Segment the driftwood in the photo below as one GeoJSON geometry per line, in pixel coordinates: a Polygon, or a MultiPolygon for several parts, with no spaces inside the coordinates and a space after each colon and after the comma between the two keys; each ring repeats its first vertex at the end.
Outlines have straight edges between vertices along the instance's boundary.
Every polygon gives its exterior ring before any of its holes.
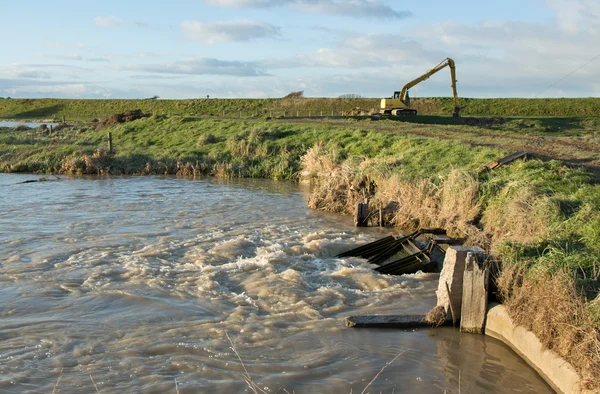
{"type": "MultiPolygon", "coordinates": [[[[427,321],[425,315],[364,315],[362,316],[350,316],[345,319],[345,323],[347,327],[362,328],[402,328],[406,329],[413,328],[428,328],[435,327],[439,325],[434,322],[427,321]]],[[[448,322],[444,322],[443,325],[448,325],[448,322]]]]}
{"type": "Polygon", "coordinates": [[[481,171],[484,172],[494,170],[499,168],[505,165],[507,165],[516,160],[521,159],[526,159],[530,153],[527,151],[520,151],[513,154],[509,155],[497,160],[490,163],[482,167],[481,171]]]}
{"type": "Polygon", "coordinates": [[[56,179],[45,178],[47,177],[42,177],[42,178],[27,180],[20,182],[16,183],[19,184],[27,184],[31,183],[48,182],[58,181],[61,179],[58,177],[54,178],[56,179]]]}

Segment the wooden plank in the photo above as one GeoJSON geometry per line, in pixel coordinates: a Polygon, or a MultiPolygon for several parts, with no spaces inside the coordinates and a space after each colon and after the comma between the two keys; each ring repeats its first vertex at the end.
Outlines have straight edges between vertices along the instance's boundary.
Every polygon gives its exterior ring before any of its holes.
{"type": "MultiPolygon", "coordinates": [[[[347,327],[362,328],[399,328],[403,329],[414,328],[429,328],[434,327],[434,324],[425,321],[425,315],[365,315],[361,316],[350,316],[345,319],[345,323],[347,327]]],[[[443,325],[447,325],[446,321],[443,325]]]]}
{"type": "Polygon", "coordinates": [[[529,152],[527,151],[519,151],[509,155],[487,164],[481,170],[486,171],[497,169],[505,165],[507,165],[514,161],[522,158],[526,159],[529,152]]]}
{"type": "Polygon", "coordinates": [[[468,253],[466,260],[463,278],[463,292],[461,312],[461,320],[460,331],[464,332],[482,334],[484,333],[488,302],[488,268],[481,269],[474,253],[468,253]]]}

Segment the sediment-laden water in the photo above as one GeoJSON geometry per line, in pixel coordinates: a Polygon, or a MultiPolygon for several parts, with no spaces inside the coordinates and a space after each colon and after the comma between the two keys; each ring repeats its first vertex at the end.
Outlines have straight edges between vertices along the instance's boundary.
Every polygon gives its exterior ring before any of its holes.
{"type": "Polygon", "coordinates": [[[27,122],[5,121],[0,121],[0,127],[7,127],[12,128],[20,126],[26,126],[30,128],[36,128],[44,124],[49,127],[58,125],[58,123],[54,123],[32,122],[27,122]]]}
{"type": "Polygon", "coordinates": [[[505,346],[495,340],[445,329],[412,331],[347,329],[342,318],[354,314],[389,313],[424,313],[434,304],[437,275],[420,273],[403,277],[377,275],[364,260],[334,258],[337,253],[382,235],[375,230],[356,231],[348,218],[307,210],[304,191],[293,184],[253,181],[190,180],[154,177],[120,178],[63,178],[59,181],[17,184],[36,176],[0,174],[0,393],[51,393],[55,387],[62,393],[121,393],[157,393],[250,392],[244,378],[244,368],[266,393],[360,393],[388,361],[401,354],[370,386],[369,392],[461,393],[551,392],[535,372],[505,346]],[[228,335],[244,364],[232,350],[228,335]]]}

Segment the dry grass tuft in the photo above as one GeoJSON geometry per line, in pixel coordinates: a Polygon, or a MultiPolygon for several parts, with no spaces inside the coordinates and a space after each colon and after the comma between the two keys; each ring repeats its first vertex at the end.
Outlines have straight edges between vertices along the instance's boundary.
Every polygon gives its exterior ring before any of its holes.
{"type": "Polygon", "coordinates": [[[552,274],[536,272],[535,275],[525,275],[523,269],[515,264],[504,267],[498,282],[499,288],[512,319],[518,324],[527,328],[533,332],[546,347],[553,350],[573,364],[582,376],[584,387],[588,389],[596,390],[600,389],[600,331],[591,319],[590,314],[586,312],[587,303],[578,293],[571,278],[566,273],[562,272],[552,274]]]}
{"type": "Polygon", "coordinates": [[[426,322],[431,324],[436,327],[441,326],[447,319],[447,315],[444,306],[436,306],[428,312],[424,320],[426,322]]]}
{"type": "Polygon", "coordinates": [[[304,182],[310,182],[313,186],[308,204],[310,208],[333,212],[351,214],[358,203],[370,199],[374,193],[374,188],[370,178],[361,171],[359,167],[351,163],[336,164],[332,154],[325,149],[322,144],[316,144],[301,158],[302,170],[300,174],[300,180],[304,182]]]}
{"type": "Polygon", "coordinates": [[[381,173],[373,173],[373,161],[367,160],[357,163],[346,162],[341,164],[336,164],[332,154],[326,150],[321,143],[312,147],[301,159],[302,171],[300,175],[301,180],[311,182],[313,187],[309,202],[309,207],[333,212],[352,214],[358,202],[368,201],[373,210],[392,205],[398,207],[392,220],[394,226],[407,230],[414,230],[425,227],[442,227],[455,234],[466,235],[474,244],[486,244],[487,240],[482,231],[474,224],[482,209],[479,199],[479,182],[473,175],[465,171],[454,170],[438,185],[428,180],[412,182],[402,181],[398,176],[381,173]]]}
{"type": "Polygon", "coordinates": [[[394,224],[398,227],[410,230],[426,227],[441,227],[456,235],[467,236],[472,243],[485,245],[487,240],[482,231],[474,224],[482,209],[479,198],[479,181],[469,172],[454,170],[438,185],[428,180],[412,182],[401,181],[397,176],[392,176],[377,182],[377,193],[374,199],[384,206],[391,201],[395,201],[400,205],[394,218],[394,224]]]}

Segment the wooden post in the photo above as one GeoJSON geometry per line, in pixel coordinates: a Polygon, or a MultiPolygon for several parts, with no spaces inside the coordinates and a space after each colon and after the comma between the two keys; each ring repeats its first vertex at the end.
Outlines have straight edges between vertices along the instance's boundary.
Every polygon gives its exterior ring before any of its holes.
{"type": "Polygon", "coordinates": [[[53,126],[51,124],[50,127],[50,132],[48,133],[52,134],[53,130],[53,126]]]}
{"type": "Polygon", "coordinates": [[[66,118],[64,113],[62,116],[62,123],[65,124],[66,122],[66,118]]]}
{"type": "Polygon", "coordinates": [[[379,227],[384,227],[383,218],[383,211],[382,206],[380,203],[379,212],[379,227]]]}
{"type": "Polygon", "coordinates": [[[242,112],[240,109],[239,113],[239,117],[242,118],[242,112]]]}
{"type": "Polygon", "coordinates": [[[454,308],[452,299],[449,287],[447,282],[445,281],[444,280],[445,286],[445,287],[449,301],[450,310],[452,319],[452,323],[454,327],[456,326],[457,318],[455,308],[454,308]]]}
{"type": "Polygon", "coordinates": [[[483,334],[485,329],[485,322],[488,304],[488,288],[489,270],[485,266],[482,270],[477,261],[475,253],[468,253],[466,258],[465,269],[463,277],[463,292],[461,312],[461,319],[460,332],[483,334]]]}
{"type": "Polygon", "coordinates": [[[356,209],[354,222],[356,227],[367,227],[368,225],[368,202],[359,202],[356,209]]]}
{"type": "Polygon", "coordinates": [[[110,132],[108,132],[108,141],[109,153],[112,154],[113,152],[113,144],[112,133],[110,132]]]}

